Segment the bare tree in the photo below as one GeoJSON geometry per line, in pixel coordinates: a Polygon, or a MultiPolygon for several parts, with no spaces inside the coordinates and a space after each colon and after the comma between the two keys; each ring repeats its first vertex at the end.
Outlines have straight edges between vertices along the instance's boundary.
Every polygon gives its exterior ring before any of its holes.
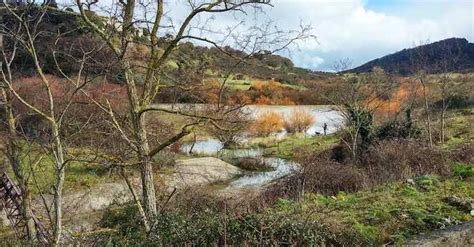
{"type": "MultiPolygon", "coordinates": [[[[52,181],[52,190],[53,198],[51,206],[44,196],[45,191],[40,191],[40,195],[51,222],[51,244],[56,246],[60,244],[63,228],[63,188],[65,180],[67,165],[72,160],[68,157],[64,133],[65,123],[68,118],[67,113],[73,103],[75,97],[85,85],[82,75],[87,58],[91,51],[84,51],[83,57],[77,61],[79,65],[78,72],[74,80],[67,76],[70,91],[60,96],[64,99],[59,100],[55,94],[55,88],[57,84],[44,70],[44,58],[38,48],[38,43],[46,39],[54,44],[64,35],[58,29],[56,33],[45,28],[46,18],[54,1],[45,1],[41,6],[34,3],[19,7],[6,4],[1,9],[4,20],[0,26],[0,33],[3,39],[1,50],[2,54],[1,69],[1,90],[6,122],[8,127],[9,139],[7,151],[10,164],[23,194],[23,209],[28,228],[28,235],[31,241],[35,241],[35,228],[31,218],[31,202],[30,183],[35,183],[35,167],[41,163],[42,157],[36,158],[24,165],[19,158],[21,154],[31,149],[23,150],[26,145],[30,148],[34,146],[39,146],[39,150],[44,150],[43,156],[51,157],[54,164],[54,181],[52,181]],[[18,83],[19,71],[14,71],[12,64],[23,58],[18,56],[19,51],[25,56],[32,61],[34,75],[40,86],[36,87],[35,95],[41,95],[42,99],[38,101],[29,95],[25,95],[18,83]],[[18,132],[21,127],[19,120],[20,108],[24,109],[25,113],[34,115],[40,122],[44,122],[46,131],[42,134],[47,136],[40,141],[30,140],[25,135],[18,132]]],[[[52,55],[56,61],[55,51],[52,55]]],[[[62,69],[57,67],[58,72],[62,69]]]]}
{"type": "Polygon", "coordinates": [[[436,65],[436,70],[439,74],[435,76],[435,84],[437,82],[440,93],[441,98],[440,121],[440,127],[439,125],[440,133],[440,142],[444,145],[446,133],[445,135],[446,116],[447,110],[450,106],[452,98],[458,94],[459,94],[459,90],[466,82],[457,82],[453,73],[451,69],[458,65],[458,64],[463,52],[458,42],[454,42],[452,47],[445,43],[440,48],[439,54],[440,58],[439,62],[436,65]]]}
{"type": "MultiPolygon", "coordinates": [[[[2,68],[2,74],[3,78],[0,83],[1,100],[3,105],[3,127],[6,127],[7,131],[6,146],[4,152],[13,171],[18,182],[19,187],[23,196],[22,207],[22,213],[26,225],[28,240],[33,244],[36,240],[36,231],[34,222],[32,218],[31,196],[28,178],[23,170],[20,153],[22,148],[21,142],[17,142],[16,119],[13,112],[12,100],[13,102],[13,96],[5,82],[8,81],[13,81],[13,78],[11,66],[16,52],[15,48],[9,52],[5,51],[3,44],[3,32],[0,30],[0,47],[2,54],[2,60],[0,64],[2,68]]],[[[3,14],[0,12],[0,22],[3,23],[3,14]]],[[[16,39],[14,42],[17,43],[16,39]]]]}
{"type": "Polygon", "coordinates": [[[430,147],[434,146],[433,145],[432,122],[430,104],[430,96],[428,90],[428,76],[431,71],[434,71],[429,67],[430,63],[430,54],[426,52],[431,52],[431,50],[427,50],[423,49],[423,45],[429,44],[427,40],[425,43],[422,43],[414,48],[414,52],[412,53],[410,57],[414,72],[414,76],[420,84],[422,88],[422,92],[424,104],[425,123],[426,123],[428,138],[430,147]]]}
{"type": "MultiPolygon", "coordinates": [[[[228,77],[223,79],[217,108],[207,110],[205,114],[192,112],[187,112],[182,109],[170,109],[155,105],[154,101],[162,85],[162,79],[166,70],[166,62],[170,60],[177,47],[184,41],[193,41],[203,43],[215,47],[225,54],[236,59],[237,63],[245,63],[245,59],[260,51],[267,45],[279,46],[273,51],[278,51],[285,48],[295,40],[307,37],[308,27],[303,27],[301,31],[289,33],[274,29],[272,25],[253,25],[247,34],[241,33],[241,25],[231,26],[224,32],[210,29],[208,21],[216,17],[211,15],[221,15],[226,13],[246,16],[248,9],[258,13],[263,6],[271,6],[269,0],[249,1],[187,1],[183,4],[190,10],[180,24],[178,20],[166,15],[166,5],[163,0],[151,1],[120,0],[117,4],[102,7],[99,12],[109,15],[104,22],[98,23],[84,7],[88,7],[84,1],[76,0],[82,18],[86,24],[108,44],[118,62],[128,93],[128,111],[127,115],[128,123],[120,122],[110,105],[102,104],[98,107],[108,112],[115,129],[121,134],[122,138],[136,155],[136,164],[140,166],[141,176],[142,200],[135,200],[142,214],[146,230],[150,231],[153,227],[157,211],[157,202],[154,184],[153,157],[169,146],[190,133],[195,126],[210,124],[220,129],[219,121],[226,120],[222,116],[230,113],[234,110],[221,108],[222,95],[224,87],[228,77]],[[166,139],[154,142],[150,140],[151,130],[147,128],[147,116],[150,112],[179,114],[195,120],[182,126],[181,131],[166,139]],[[147,46],[148,53],[138,65],[129,56],[132,48],[137,45],[147,46]],[[249,53],[244,57],[237,57],[227,52],[223,47],[231,38],[236,46],[249,53]],[[149,39],[145,41],[136,38],[136,31],[139,27],[145,29],[149,39]]],[[[233,72],[229,68],[228,75],[233,72]]]]}

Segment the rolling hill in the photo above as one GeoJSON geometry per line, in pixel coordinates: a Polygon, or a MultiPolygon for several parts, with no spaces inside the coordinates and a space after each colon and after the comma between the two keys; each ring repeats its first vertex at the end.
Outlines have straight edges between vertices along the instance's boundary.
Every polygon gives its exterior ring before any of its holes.
{"type": "Polygon", "coordinates": [[[469,72],[474,70],[474,44],[463,38],[452,38],[400,51],[368,62],[358,67],[351,69],[345,72],[357,73],[370,72],[375,67],[380,67],[387,72],[403,75],[409,75],[415,73],[416,71],[423,70],[429,73],[452,72],[469,72]]]}

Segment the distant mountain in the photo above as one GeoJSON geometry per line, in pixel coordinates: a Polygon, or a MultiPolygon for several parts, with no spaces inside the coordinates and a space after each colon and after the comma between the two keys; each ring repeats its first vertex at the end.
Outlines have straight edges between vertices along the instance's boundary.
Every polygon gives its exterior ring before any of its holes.
{"type": "Polygon", "coordinates": [[[380,67],[387,72],[403,75],[409,75],[421,70],[427,71],[429,73],[452,72],[465,72],[474,71],[474,44],[463,38],[451,38],[429,44],[423,45],[413,48],[400,51],[371,61],[353,69],[346,71],[356,73],[370,72],[375,67],[380,67]]]}

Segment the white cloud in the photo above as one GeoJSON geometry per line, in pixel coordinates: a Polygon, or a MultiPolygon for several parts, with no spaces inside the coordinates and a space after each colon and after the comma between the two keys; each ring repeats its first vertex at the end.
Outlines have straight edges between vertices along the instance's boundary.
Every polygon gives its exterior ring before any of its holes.
{"type": "Polygon", "coordinates": [[[357,0],[337,1],[324,1],[320,0],[308,1],[283,1],[275,3],[275,14],[279,16],[279,22],[284,25],[288,23],[294,23],[293,19],[302,19],[313,24],[319,42],[304,42],[300,45],[302,52],[292,53],[297,65],[306,65],[306,55],[313,54],[325,58],[327,63],[318,68],[330,69],[332,61],[349,56],[357,64],[401,49],[410,47],[419,42],[428,40],[433,41],[453,37],[466,37],[472,41],[473,37],[474,9],[474,3],[467,1],[460,1],[456,4],[447,2],[428,2],[412,1],[419,2],[416,6],[420,14],[417,17],[416,12],[412,12],[410,16],[397,15],[375,11],[367,8],[364,1],[357,0]],[[438,11],[442,10],[437,17],[419,17],[423,11],[438,11]],[[443,6],[432,6],[439,4],[443,6]]]}
{"type": "Polygon", "coordinates": [[[316,68],[314,69],[320,68],[318,67],[326,61],[322,58],[315,55],[307,54],[305,54],[298,57],[299,66],[305,67],[308,68],[316,68]]]}

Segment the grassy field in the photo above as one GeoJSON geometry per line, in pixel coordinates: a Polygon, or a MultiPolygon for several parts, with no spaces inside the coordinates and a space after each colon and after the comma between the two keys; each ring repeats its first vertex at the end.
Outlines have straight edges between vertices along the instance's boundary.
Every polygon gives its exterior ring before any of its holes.
{"type": "MultiPolygon", "coordinates": [[[[225,236],[229,243],[249,245],[279,246],[284,245],[319,246],[323,244],[334,246],[379,246],[387,244],[401,245],[418,234],[472,220],[473,218],[467,209],[451,199],[464,200],[474,197],[474,179],[471,172],[458,174],[447,178],[432,176],[424,176],[405,182],[390,183],[354,193],[339,193],[335,196],[306,193],[303,199],[299,201],[280,199],[263,210],[251,210],[243,215],[217,210],[214,204],[207,200],[205,195],[199,196],[203,201],[193,201],[190,205],[184,204],[173,211],[163,215],[158,220],[164,227],[156,232],[164,242],[155,243],[192,243],[204,245],[213,245],[225,236]],[[172,223],[173,228],[165,227],[172,223]]],[[[120,231],[123,237],[117,237],[118,243],[149,243],[134,223],[123,223],[135,221],[137,217],[136,209],[124,207],[112,210],[105,216],[106,227],[120,231]]],[[[215,189],[220,189],[222,184],[214,184],[215,189]]]]}
{"type": "Polygon", "coordinates": [[[462,144],[470,145],[474,145],[474,109],[469,109],[465,110],[452,112],[452,116],[447,119],[446,124],[447,139],[445,144],[443,146],[447,148],[452,148],[462,144]]]}
{"type": "Polygon", "coordinates": [[[336,196],[326,196],[315,194],[307,194],[303,202],[295,202],[281,199],[277,204],[277,210],[289,213],[295,213],[299,212],[312,220],[334,225],[347,225],[355,228],[356,232],[370,243],[376,245],[391,243],[401,244],[412,236],[422,232],[445,227],[465,221],[474,220],[468,210],[448,200],[447,197],[455,197],[464,200],[474,197],[474,178],[471,176],[467,178],[455,177],[444,179],[433,176],[424,176],[416,179],[411,183],[391,183],[368,190],[350,194],[340,193],[336,196]]]}
{"type": "MultiPolygon", "coordinates": [[[[251,78],[239,79],[238,79],[231,78],[226,81],[226,86],[232,90],[239,91],[244,91],[249,90],[253,83],[255,83],[257,80],[251,78]]],[[[281,84],[281,86],[288,88],[290,88],[300,90],[304,90],[307,89],[303,86],[299,85],[285,84],[281,84]]],[[[215,79],[211,79],[208,81],[222,81],[222,78],[213,78],[215,79]]],[[[260,81],[263,83],[268,83],[268,81],[260,81]]]]}
{"type": "MultiPolygon", "coordinates": [[[[98,184],[116,181],[121,179],[118,175],[109,172],[108,168],[103,165],[86,161],[91,161],[95,159],[94,154],[90,153],[85,150],[75,149],[70,149],[69,152],[74,153],[75,157],[78,161],[70,161],[66,167],[66,174],[64,188],[67,191],[74,191],[86,189],[98,184]]],[[[23,169],[26,175],[30,177],[31,190],[35,194],[41,191],[48,191],[53,186],[53,182],[55,179],[55,173],[53,157],[46,155],[40,155],[38,148],[40,147],[33,147],[29,149],[24,149],[24,151],[21,155],[23,169]]],[[[14,178],[14,174],[10,167],[8,167],[7,172],[11,178],[14,178]]],[[[3,158],[0,154],[0,159],[4,159],[3,158]]]]}
{"type": "Polygon", "coordinates": [[[337,135],[319,136],[313,136],[298,134],[294,135],[287,136],[280,140],[273,137],[256,138],[244,146],[244,148],[263,148],[265,156],[271,156],[288,159],[291,159],[295,153],[296,150],[304,150],[308,151],[319,152],[325,150],[338,143],[339,140],[337,135]]]}

